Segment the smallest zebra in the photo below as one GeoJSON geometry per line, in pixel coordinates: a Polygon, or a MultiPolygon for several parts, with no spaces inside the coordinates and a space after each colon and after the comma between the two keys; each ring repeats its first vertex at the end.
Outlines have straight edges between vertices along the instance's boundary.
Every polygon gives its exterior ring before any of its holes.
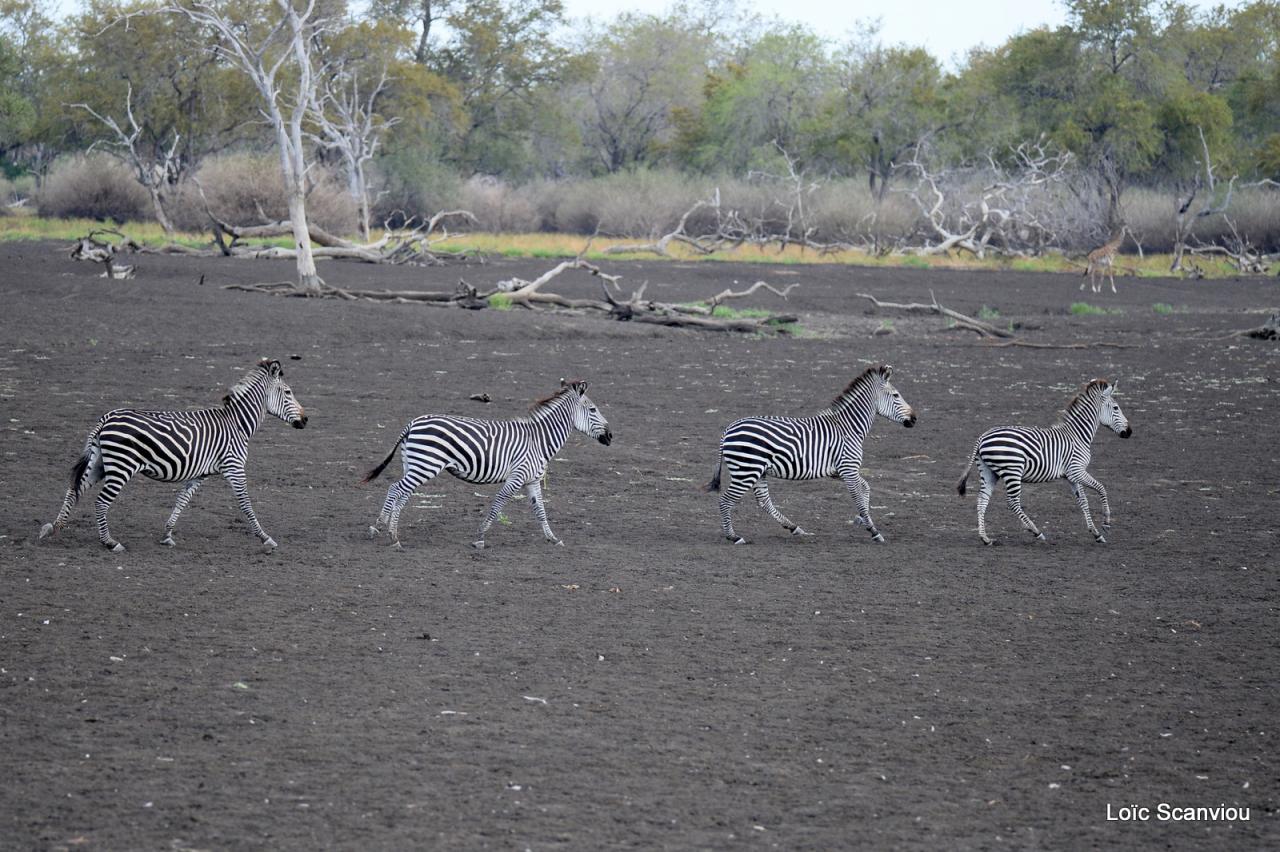
{"type": "Polygon", "coordinates": [[[985,513],[998,478],[1004,485],[1009,507],[1032,536],[1042,541],[1046,538],[1022,507],[1021,490],[1024,482],[1039,483],[1065,478],[1070,484],[1088,528],[1098,543],[1106,543],[1104,532],[1110,528],[1111,512],[1105,487],[1087,472],[1091,457],[1091,444],[1099,425],[1105,425],[1127,440],[1133,432],[1114,396],[1115,384],[1103,379],[1095,379],[1087,384],[1069,403],[1056,424],[1049,428],[1026,427],[997,427],[984,432],[977,440],[968,466],[957,484],[957,491],[962,497],[966,492],[967,480],[976,464],[982,479],[977,503],[979,536],[986,545],[995,544],[985,530],[985,513]],[[1102,502],[1104,516],[1101,530],[1095,527],[1084,490],[1087,486],[1094,490],[1102,502]]]}

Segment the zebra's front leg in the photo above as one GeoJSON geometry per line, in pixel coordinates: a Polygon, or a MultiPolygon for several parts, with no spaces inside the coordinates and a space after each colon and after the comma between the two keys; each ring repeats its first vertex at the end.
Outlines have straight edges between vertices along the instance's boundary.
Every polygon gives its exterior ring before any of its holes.
{"type": "Polygon", "coordinates": [[[762,478],[753,486],[753,492],[759,506],[775,520],[795,536],[808,536],[812,534],[805,531],[782,514],[776,507],[771,498],[766,480],[762,478]]]}
{"type": "Polygon", "coordinates": [[[165,525],[165,535],[160,543],[172,547],[177,545],[173,537],[173,533],[180,515],[185,509],[196,492],[204,482],[203,478],[198,478],[187,481],[179,491],[174,508],[165,525]]]}
{"type": "Polygon", "coordinates": [[[867,528],[873,541],[882,543],[886,540],[883,535],[876,527],[871,517],[870,506],[870,486],[856,469],[841,472],[841,478],[859,510],[857,520],[861,524],[867,528]]]}
{"type": "Polygon", "coordinates": [[[471,544],[477,549],[483,549],[485,545],[484,537],[494,522],[502,512],[505,503],[521,489],[521,482],[517,479],[510,479],[499,489],[487,512],[479,530],[478,538],[471,544]]]}
{"type": "Polygon", "coordinates": [[[236,464],[223,470],[224,477],[230,485],[237,499],[238,504],[252,531],[267,548],[274,548],[278,545],[264,530],[257,518],[248,495],[244,469],[236,464]]]}
{"type": "Polygon", "coordinates": [[[1071,482],[1072,491],[1081,510],[1085,520],[1087,528],[1098,543],[1106,543],[1106,540],[1102,533],[1095,527],[1091,514],[1086,494],[1082,485],[1078,482],[1071,482]]]}
{"type": "Polygon", "coordinates": [[[541,526],[544,537],[547,541],[563,547],[563,541],[556,537],[549,524],[544,502],[540,481],[535,480],[528,483],[525,487],[526,492],[531,504],[532,511],[541,526]]]}
{"type": "Polygon", "coordinates": [[[1005,486],[1008,506],[1015,514],[1028,532],[1039,540],[1046,540],[1044,535],[1025,511],[1021,505],[1020,494],[1022,482],[1020,478],[1005,478],[1005,486]]]}
{"type": "Polygon", "coordinates": [[[1090,488],[1096,492],[1101,502],[1103,510],[1103,520],[1101,528],[1104,533],[1110,530],[1111,522],[1111,511],[1107,492],[1104,486],[1097,480],[1085,471],[1081,473],[1079,481],[1080,485],[1085,487],[1090,488]]]}

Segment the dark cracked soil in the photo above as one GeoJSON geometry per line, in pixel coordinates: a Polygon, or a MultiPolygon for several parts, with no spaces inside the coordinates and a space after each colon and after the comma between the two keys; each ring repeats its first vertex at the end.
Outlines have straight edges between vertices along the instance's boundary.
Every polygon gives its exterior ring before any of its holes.
{"type": "MultiPolygon", "coordinates": [[[[1120,279],[1120,294],[1083,297],[1116,313],[1074,317],[1078,278],[1048,275],[637,262],[609,267],[662,300],[692,299],[759,279],[801,285],[785,308],[800,313],[805,334],[787,339],[723,335],[541,313],[292,299],[223,290],[224,283],[288,279],[289,264],[143,257],[138,280],[109,283],[53,245],[0,244],[3,345],[0,354],[0,847],[21,849],[442,848],[1278,848],[1280,656],[1276,562],[1280,387],[1276,344],[1211,338],[1259,323],[1280,298],[1275,279],[1208,283],[1120,279]],[[278,550],[265,552],[249,537],[225,483],[210,483],[183,517],[173,551],[158,542],[176,487],[138,479],[112,509],[113,533],[130,548],[116,555],[99,546],[88,499],[58,537],[37,543],[39,525],[53,518],[89,427],[108,408],[210,406],[262,355],[278,357],[311,419],[305,432],[266,421],[251,446],[250,495],[278,550]],[[616,436],[610,448],[573,438],[548,473],[550,520],[567,547],[545,545],[524,501],[512,503],[482,553],[468,547],[491,491],[445,477],[420,490],[402,518],[403,553],[364,537],[392,478],[357,485],[410,417],[431,412],[514,417],[567,376],[586,377],[616,436]],[[812,412],[873,361],[895,365],[895,382],[921,416],[915,430],[877,422],[865,463],[884,546],[868,541],[839,482],[774,483],[774,499],[815,537],[795,541],[751,504],[737,512],[746,548],[721,540],[714,498],[698,490],[713,471],[719,430],[741,414],[812,412]],[[1135,437],[1099,432],[1091,471],[1111,489],[1116,521],[1105,547],[1092,542],[1065,483],[1029,486],[1024,502],[1049,539],[1032,542],[997,497],[987,518],[1002,547],[980,546],[973,502],[953,490],[977,433],[999,423],[1047,424],[1084,380],[1114,376],[1135,437]],[[1036,342],[1114,342],[1131,349],[994,349],[934,318],[870,315],[858,291],[897,301],[939,301],[973,315],[985,305],[1036,342]],[[1161,822],[1160,804],[1249,807],[1249,821],[1161,822]],[[1148,822],[1108,821],[1125,805],[1152,808],[1148,822]]],[[[341,286],[437,289],[544,271],[548,261],[423,270],[328,264],[321,273],[341,286]]],[[[565,279],[560,291],[587,295],[597,283],[565,279]]]]}

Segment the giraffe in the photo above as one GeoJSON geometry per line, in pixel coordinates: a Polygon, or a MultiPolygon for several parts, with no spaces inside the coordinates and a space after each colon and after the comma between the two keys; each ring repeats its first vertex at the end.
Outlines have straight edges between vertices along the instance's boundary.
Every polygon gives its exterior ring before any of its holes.
{"type": "MultiPolygon", "coordinates": [[[[1122,225],[1115,235],[1102,246],[1090,252],[1087,256],[1087,268],[1084,275],[1090,278],[1088,283],[1092,285],[1092,292],[1097,293],[1101,292],[1102,277],[1105,272],[1110,282],[1112,292],[1117,293],[1114,278],[1114,261],[1120,246],[1128,232],[1127,226],[1122,225]]],[[[1086,282],[1081,282],[1080,290],[1085,290],[1086,282]]]]}

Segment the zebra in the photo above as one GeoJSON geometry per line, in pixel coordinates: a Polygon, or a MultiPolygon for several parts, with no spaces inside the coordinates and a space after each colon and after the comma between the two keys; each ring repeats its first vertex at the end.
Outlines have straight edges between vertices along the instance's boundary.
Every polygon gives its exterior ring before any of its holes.
{"type": "Polygon", "coordinates": [[[101,543],[116,552],[124,552],[125,546],[110,536],[107,512],[128,481],[138,472],[158,481],[183,483],[165,527],[162,545],[176,546],[173,534],[179,517],[206,478],[220,472],[231,486],[253,533],[270,549],[277,543],[264,531],[255,514],[246,489],[245,470],[248,443],[265,411],[301,430],[309,419],[284,379],[280,361],[262,359],[225,396],[220,407],[194,411],[154,411],[118,408],[103,415],[89,434],[81,456],[72,469],[70,486],[56,520],[41,527],[40,540],[62,529],[81,496],[98,481],[104,482],[96,501],[96,520],[101,543]]]}
{"type": "Polygon", "coordinates": [[[868,529],[874,542],[884,542],[884,537],[872,521],[870,511],[870,487],[860,472],[865,438],[876,414],[910,428],[916,424],[916,413],[890,382],[891,367],[875,364],[853,379],[827,409],[808,417],[754,417],[737,420],[724,431],[720,444],[720,461],[705,491],[720,492],[719,509],[724,537],[738,545],[747,542],[734,531],[731,512],[748,490],[752,490],[760,507],[795,536],[810,535],[783,515],[771,501],[766,479],[770,475],[789,480],[840,478],[859,508],[858,523],[868,529]],[[728,474],[728,484],[721,488],[722,473],[728,474]]]}
{"type": "Polygon", "coordinates": [[[608,422],[587,394],[588,382],[561,380],[561,389],[531,406],[528,416],[504,420],[486,420],[460,416],[430,415],[416,418],[403,429],[387,457],[361,480],[366,484],[379,476],[402,447],[403,477],[389,487],[381,512],[368,531],[370,539],[379,536],[381,526],[387,526],[395,549],[402,549],[398,533],[399,515],[416,488],[445,470],[467,483],[501,484],[483,520],[473,547],[483,550],[487,531],[499,516],[506,502],[523,487],[547,542],[564,545],[549,526],[540,484],[549,462],[561,448],[573,429],[609,446],[613,438],[608,422]]]}
{"type": "Polygon", "coordinates": [[[1088,528],[1098,543],[1106,543],[1104,532],[1110,529],[1111,513],[1106,488],[1086,471],[1091,458],[1091,444],[1099,425],[1105,425],[1126,440],[1133,432],[1114,395],[1116,384],[1104,379],[1095,379],[1086,384],[1070,402],[1052,427],[997,427],[984,432],[976,441],[968,466],[957,484],[958,494],[965,495],[968,478],[975,465],[979,468],[981,482],[977,505],[979,536],[986,545],[995,544],[985,530],[985,512],[998,479],[1003,482],[1009,506],[1030,534],[1040,541],[1046,538],[1020,504],[1022,483],[1039,483],[1065,478],[1070,484],[1088,528]],[[1094,490],[1100,498],[1104,514],[1101,531],[1095,526],[1085,492],[1086,487],[1094,490]]]}

